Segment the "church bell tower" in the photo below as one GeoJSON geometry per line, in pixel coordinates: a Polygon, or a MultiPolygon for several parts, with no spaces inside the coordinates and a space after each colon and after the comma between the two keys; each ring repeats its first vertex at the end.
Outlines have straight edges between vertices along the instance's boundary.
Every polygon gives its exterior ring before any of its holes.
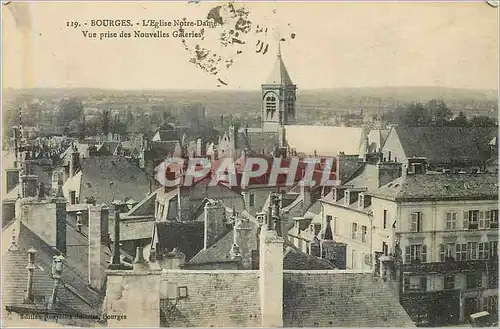
{"type": "Polygon", "coordinates": [[[292,125],[296,123],[296,86],[292,81],[282,59],[281,50],[279,46],[276,62],[270,76],[262,86],[262,94],[261,98],[262,108],[262,130],[272,132],[278,131],[279,127],[286,125],[292,125]]]}

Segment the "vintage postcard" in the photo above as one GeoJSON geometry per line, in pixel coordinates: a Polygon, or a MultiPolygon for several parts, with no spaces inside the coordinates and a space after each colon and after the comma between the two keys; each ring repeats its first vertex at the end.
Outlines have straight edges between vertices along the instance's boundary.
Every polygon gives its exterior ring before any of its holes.
{"type": "Polygon", "coordinates": [[[1,322],[6,327],[498,327],[498,34],[499,16],[498,1],[384,2],[187,1],[102,2],[2,1],[2,219],[1,322]]]}

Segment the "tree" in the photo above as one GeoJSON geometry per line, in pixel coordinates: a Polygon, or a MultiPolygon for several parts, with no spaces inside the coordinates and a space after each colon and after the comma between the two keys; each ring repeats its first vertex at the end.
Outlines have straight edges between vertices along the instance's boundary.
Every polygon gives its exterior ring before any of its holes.
{"type": "Polygon", "coordinates": [[[58,122],[60,126],[67,127],[73,120],[78,119],[83,115],[83,103],[78,99],[73,97],[71,98],[66,98],[61,100],[58,107],[58,122]]]}
{"type": "Polygon", "coordinates": [[[430,116],[431,125],[436,126],[446,126],[450,121],[453,115],[452,111],[448,108],[443,100],[432,100],[424,104],[428,111],[428,115],[430,116]]]}
{"type": "Polygon", "coordinates": [[[468,120],[463,111],[459,111],[461,112],[452,120],[451,119],[450,125],[456,127],[464,127],[468,126],[468,120]]]}
{"type": "Polygon", "coordinates": [[[489,117],[485,116],[476,116],[472,118],[471,117],[470,124],[471,126],[476,127],[493,127],[497,126],[497,122],[493,119],[489,117]]]}
{"type": "Polygon", "coordinates": [[[111,113],[109,109],[106,109],[101,112],[101,133],[107,136],[109,133],[111,129],[111,113]]]}

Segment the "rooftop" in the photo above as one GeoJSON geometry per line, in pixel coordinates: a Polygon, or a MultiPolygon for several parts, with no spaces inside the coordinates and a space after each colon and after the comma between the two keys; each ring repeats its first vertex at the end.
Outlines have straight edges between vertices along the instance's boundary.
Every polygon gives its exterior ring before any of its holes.
{"type": "Polygon", "coordinates": [[[471,174],[465,173],[451,174],[428,174],[415,174],[403,176],[366,194],[379,198],[397,201],[440,200],[475,200],[479,199],[490,200],[496,200],[498,197],[498,173],[483,173],[471,174]]]}

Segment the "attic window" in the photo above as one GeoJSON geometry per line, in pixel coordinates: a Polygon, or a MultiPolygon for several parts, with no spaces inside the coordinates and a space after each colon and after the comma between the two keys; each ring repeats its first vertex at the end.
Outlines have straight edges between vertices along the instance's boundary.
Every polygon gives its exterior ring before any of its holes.
{"type": "Polygon", "coordinates": [[[182,286],[178,287],[178,297],[181,298],[187,298],[188,296],[188,291],[187,286],[182,286]]]}
{"type": "Polygon", "coordinates": [[[394,188],[396,188],[400,185],[398,184],[396,184],[395,183],[394,188]]]}
{"type": "Polygon", "coordinates": [[[392,185],[392,183],[390,183],[389,182],[388,187],[391,187],[392,185]]]}

